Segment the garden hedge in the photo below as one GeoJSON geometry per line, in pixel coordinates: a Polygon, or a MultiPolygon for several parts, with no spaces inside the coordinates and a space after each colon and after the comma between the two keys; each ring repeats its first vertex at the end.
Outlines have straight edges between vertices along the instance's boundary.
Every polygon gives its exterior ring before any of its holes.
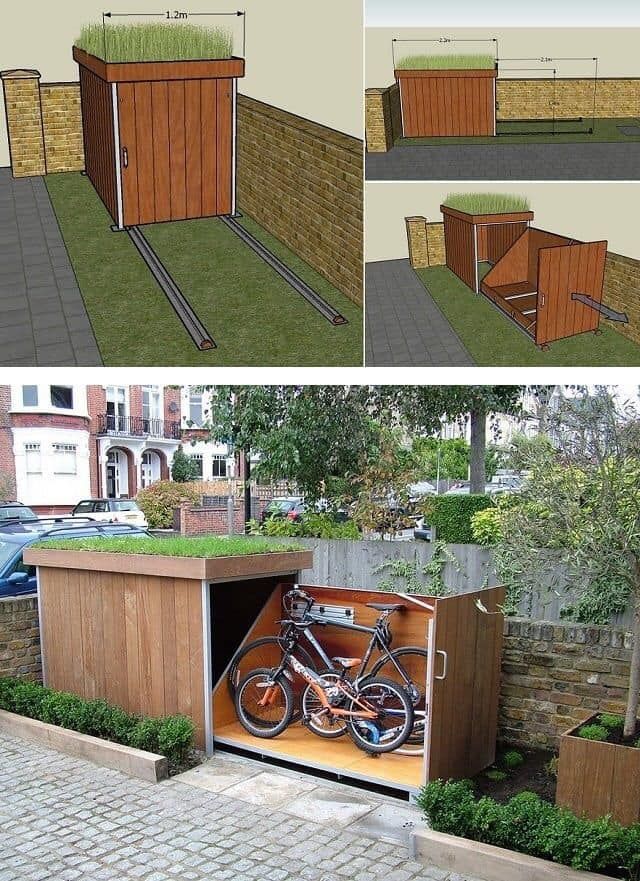
{"type": "Polygon", "coordinates": [[[474,543],[474,539],[471,524],[471,519],[476,512],[492,506],[493,502],[491,498],[485,495],[476,494],[446,495],[430,497],[425,504],[425,517],[429,523],[435,530],[437,541],[456,544],[465,544],[474,543]]]}
{"type": "Polygon", "coordinates": [[[34,682],[0,677],[0,709],[128,746],[166,756],[171,770],[179,768],[187,762],[192,749],[195,726],[191,719],[178,715],[157,718],[143,717],[129,713],[100,699],[87,700],[70,693],[55,691],[34,682]]]}
{"type": "Polygon", "coordinates": [[[417,800],[432,828],[437,831],[509,849],[569,866],[575,869],[609,874],[614,877],[637,879],[640,868],[640,824],[624,827],[607,817],[591,820],[578,817],[568,810],[545,801],[533,792],[522,792],[503,805],[488,797],[476,798],[470,781],[446,782],[438,779],[423,788],[417,800]]]}

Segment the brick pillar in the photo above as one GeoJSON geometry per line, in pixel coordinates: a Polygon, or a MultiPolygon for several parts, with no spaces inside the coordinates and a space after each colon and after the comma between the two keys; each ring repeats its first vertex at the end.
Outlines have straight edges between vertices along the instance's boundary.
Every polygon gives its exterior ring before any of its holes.
{"type": "Polygon", "coordinates": [[[409,257],[412,268],[416,269],[421,268],[425,268],[429,266],[428,244],[427,237],[427,225],[426,218],[421,216],[405,217],[409,251],[409,257]]]}
{"type": "Polygon", "coordinates": [[[391,113],[388,88],[368,88],[365,93],[365,115],[366,147],[368,152],[387,152],[393,145],[393,135],[391,113]]]}
{"type": "Polygon", "coordinates": [[[33,70],[8,70],[0,73],[3,83],[12,170],[14,177],[24,177],[46,174],[45,148],[42,123],[40,89],[40,72],[33,70]]]}

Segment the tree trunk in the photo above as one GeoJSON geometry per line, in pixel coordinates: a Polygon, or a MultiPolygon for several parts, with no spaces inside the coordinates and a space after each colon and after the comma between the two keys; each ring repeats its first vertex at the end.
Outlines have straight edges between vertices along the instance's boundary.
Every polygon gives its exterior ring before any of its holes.
{"type": "Polygon", "coordinates": [[[250,470],[250,455],[249,451],[245,450],[243,452],[244,478],[244,506],[245,528],[245,533],[249,533],[250,529],[247,522],[252,518],[251,491],[251,486],[250,479],[251,475],[250,470]]]}
{"type": "Polygon", "coordinates": [[[636,592],[635,599],[633,630],[633,645],[626,712],[625,716],[624,737],[630,737],[634,736],[640,698],[640,593],[636,592]]]}
{"type": "Polygon", "coordinates": [[[480,406],[470,412],[470,493],[484,494],[486,481],[485,456],[486,452],[486,411],[484,407],[480,406]]]}

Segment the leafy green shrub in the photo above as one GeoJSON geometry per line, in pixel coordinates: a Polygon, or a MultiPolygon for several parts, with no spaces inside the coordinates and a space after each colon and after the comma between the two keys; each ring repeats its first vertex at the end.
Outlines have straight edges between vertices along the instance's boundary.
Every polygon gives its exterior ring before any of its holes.
{"type": "Polygon", "coordinates": [[[161,480],[153,483],[149,486],[139,491],[136,497],[136,501],[143,512],[150,527],[155,528],[171,528],[173,524],[173,511],[184,502],[195,504],[200,501],[200,491],[188,483],[183,483],[166,480],[161,480]]]}
{"type": "Polygon", "coordinates": [[[129,745],[135,748],[155,753],[159,753],[159,732],[162,720],[155,718],[146,717],[138,720],[129,733],[128,741],[129,745]]]}
{"type": "Polygon", "coordinates": [[[610,732],[621,731],[624,727],[624,717],[620,715],[608,713],[603,713],[598,715],[596,720],[597,724],[605,728],[610,732]]]}
{"type": "Polygon", "coordinates": [[[312,513],[305,514],[301,521],[295,522],[285,518],[270,518],[258,527],[257,533],[270,536],[282,536],[353,540],[360,538],[360,532],[356,523],[352,519],[340,523],[330,513],[312,513]]]}
{"type": "Polygon", "coordinates": [[[607,817],[595,820],[584,819],[576,816],[568,810],[546,802],[535,793],[522,792],[503,805],[488,797],[475,800],[469,781],[455,782],[438,780],[430,783],[420,791],[417,801],[434,830],[506,848],[570,866],[575,869],[596,872],[626,869],[631,878],[636,878],[640,867],[640,823],[626,828],[607,817]]]}
{"type": "Polygon", "coordinates": [[[42,705],[49,695],[50,691],[37,683],[29,681],[14,680],[10,695],[10,705],[2,708],[35,719],[41,718],[42,705]]]}
{"type": "Polygon", "coordinates": [[[602,725],[594,724],[589,724],[581,727],[577,732],[577,736],[586,739],[594,741],[605,741],[608,739],[609,733],[608,729],[602,725]]]}
{"type": "Polygon", "coordinates": [[[191,719],[183,716],[174,716],[162,719],[158,732],[158,752],[168,757],[170,763],[179,766],[184,764],[187,760],[192,747],[195,730],[195,725],[191,719]]]}
{"type": "Polygon", "coordinates": [[[474,542],[483,546],[492,546],[498,543],[500,539],[500,509],[496,506],[492,506],[476,511],[471,518],[471,532],[474,542]]]}
{"type": "Polygon", "coordinates": [[[507,772],[501,769],[493,768],[485,771],[485,777],[493,782],[502,782],[508,778],[507,772]]]}
{"type": "Polygon", "coordinates": [[[500,761],[503,766],[508,769],[513,770],[521,766],[524,762],[524,756],[518,750],[507,750],[501,757],[500,761]]]}
{"type": "Polygon", "coordinates": [[[435,496],[427,499],[424,506],[425,518],[435,529],[437,539],[446,543],[469,544],[475,542],[471,526],[471,518],[477,512],[493,506],[493,502],[489,496],[476,494],[435,496]]]}

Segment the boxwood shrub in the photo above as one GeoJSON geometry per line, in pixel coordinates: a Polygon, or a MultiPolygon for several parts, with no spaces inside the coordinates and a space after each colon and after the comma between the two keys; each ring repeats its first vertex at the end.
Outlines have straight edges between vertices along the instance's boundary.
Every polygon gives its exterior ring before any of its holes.
{"type": "Polygon", "coordinates": [[[36,683],[12,678],[0,678],[0,709],[129,746],[166,756],[172,771],[187,763],[192,749],[195,726],[192,719],[179,715],[156,718],[144,717],[129,713],[100,699],[86,700],[74,694],[52,690],[36,683]]]}
{"type": "Polygon", "coordinates": [[[474,542],[474,538],[471,525],[471,519],[476,512],[490,507],[494,504],[489,496],[477,494],[446,495],[430,497],[427,501],[424,509],[426,519],[435,530],[437,539],[446,543],[469,544],[474,542]]]}
{"type": "Polygon", "coordinates": [[[503,804],[488,797],[476,798],[470,781],[447,782],[437,779],[423,788],[418,798],[418,802],[432,828],[437,831],[509,849],[569,866],[575,869],[609,874],[614,877],[636,879],[640,870],[640,824],[624,827],[607,817],[591,820],[578,817],[570,811],[547,802],[533,792],[522,792],[503,804]]]}

